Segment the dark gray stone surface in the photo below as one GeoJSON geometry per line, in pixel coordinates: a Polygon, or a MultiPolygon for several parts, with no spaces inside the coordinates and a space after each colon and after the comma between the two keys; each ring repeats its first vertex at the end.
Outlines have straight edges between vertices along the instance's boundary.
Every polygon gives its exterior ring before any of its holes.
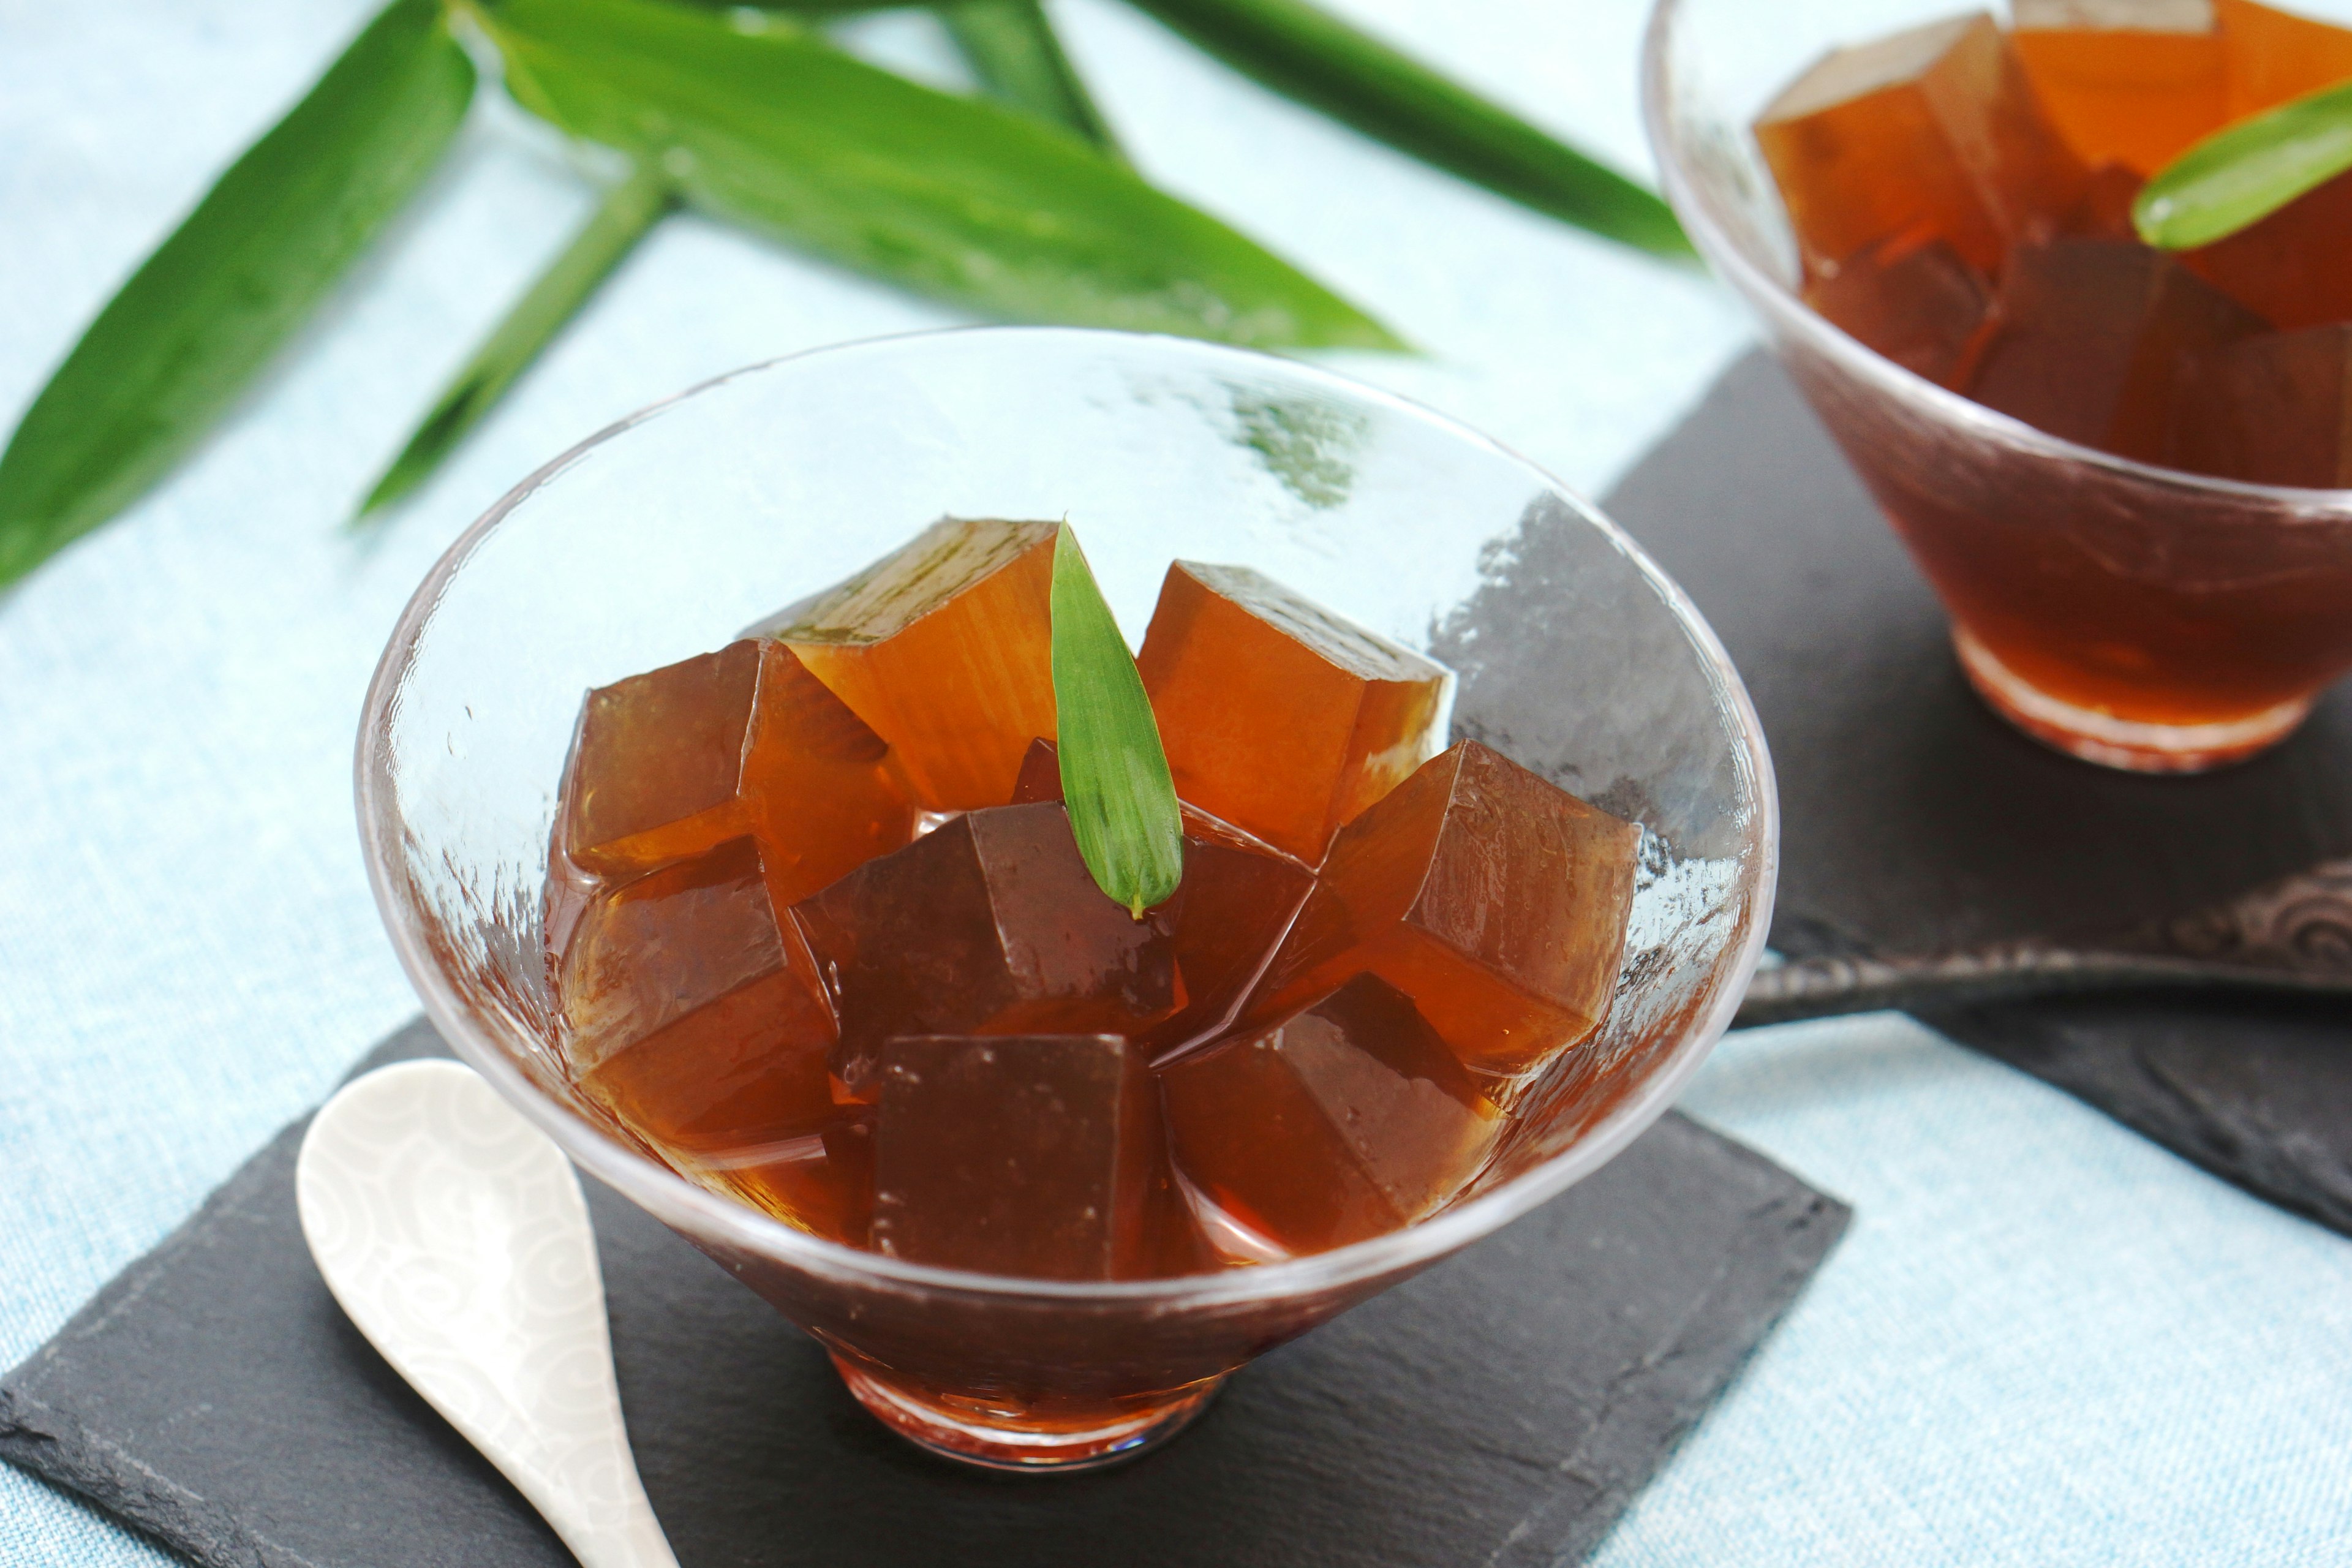
{"type": "MultiPolygon", "coordinates": [[[[685,1568],[730,1564],[1490,1564],[1530,1568],[1578,1560],[1592,1547],[1787,1307],[1843,1231],[1849,1211],[1748,1150],[1671,1114],[1596,1176],[1501,1233],[1244,1371],[1200,1422],[1164,1450],[1122,1468],[1066,1479],[992,1478],[933,1460],[891,1437],[850,1401],[815,1345],[642,1212],[591,1183],[624,1403],[646,1484],[685,1568]]],[[[571,1561],[514,1492],[408,1390],[342,1318],[311,1265],[299,1232],[291,1182],[299,1123],[262,1149],[184,1227],[102,1290],[50,1343],[0,1384],[0,1455],[93,1501],[203,1563],[242,1568],[514,1568],[571,1561]]],[[[420,1021],[362,1064],[440,1049],[420,1021]]]]}
{"type": "MultiPolygon", "coordinates": [[[[1783,862],[1773,942],[1785,952],[1913,952],[2013,938],[2095,936],[2211,904],[2352,849],[2352,688],[2338,686],[2296,737],[2251,763],[2195,778],[2158,778],[2115,773],[2062,757],[2012,731],[1968,690],[1931,593],[1801,397],[1760,353],[1735,364],[1686,423],[1630,473],[1605,505],[1689,593],[1721,637],[1754,696],[1775,760],[1784,816],[1783,862]]],[[[2352,1009],[2342,1003],[2149,993],[1983,1007],[1930,1017],[1945,1032],[2064,1088],[2199,1163],[2270,1199],[2352,1233],[2352,1009]]]]}

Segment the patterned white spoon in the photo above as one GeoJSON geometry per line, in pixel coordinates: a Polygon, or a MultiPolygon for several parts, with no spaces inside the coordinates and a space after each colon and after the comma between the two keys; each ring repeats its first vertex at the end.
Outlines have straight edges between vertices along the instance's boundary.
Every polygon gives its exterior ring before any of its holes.
{"type": "Polygon", "coordinates": [[[352,1322],[410,1384],[517,1486],[586,1568],[677,1568],[641,1485],[622,1419],[599,1267],[583,1196],[567,1159],[468,1068],[443,1059],[385,1066],[344,1087],[317,1113],[301,1148],[296,1178],[302,1231],[323,1278],[352,1322]]]}

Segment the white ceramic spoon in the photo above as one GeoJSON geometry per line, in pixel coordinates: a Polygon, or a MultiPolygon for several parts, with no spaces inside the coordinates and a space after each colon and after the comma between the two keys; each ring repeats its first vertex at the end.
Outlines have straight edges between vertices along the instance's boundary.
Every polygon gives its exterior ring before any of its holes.
{"type": "Polygon", "coordinates": [[[441,1059],[389,1065],[347,1085],[319,1111],[304,1141],[296,1172],[300,1220],[310,1251],[335,1298],[362,1333],[425,1398],[515,1484],[586,1568],[677,1568],[642,1487],[623,1424],[598,1263],[584,1201],[568,1160],[468,1068],[441,1059]]]}

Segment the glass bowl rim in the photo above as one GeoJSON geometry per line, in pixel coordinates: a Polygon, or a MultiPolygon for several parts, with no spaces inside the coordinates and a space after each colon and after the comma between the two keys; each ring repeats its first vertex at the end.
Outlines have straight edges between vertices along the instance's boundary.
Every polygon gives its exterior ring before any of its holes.
{"type": "Polygon", "coordinates": [[[1718,638],[1685,594],[1614,521],[1540,466],[1435,409],[1325,369],[1270,354],[1175,336],[1076,328],[979,325],[887,334],[812,348],[741,366],[644,406],[572,446],[515,485],[449,544],[407,602],[370,679],[355,748],[354,784],[360,837],[373,895],[401,963],[445,1040],[582,1168],[664,1223],[841,1283],[1101,1308],[1139,1305],[1179,1310],[1297,1298],[1438,1259],[1523,1215],[1603,1165],[1662,1115],[1728,1026],[1763,949],[1775,898],[1780,847],[1778,787],[1754,704],[1718,638]],[[610,1136],[541,1088],[498,1046],[453,987],[403,910],[393,859],[400,847],[385,738],[403,677],[449,584],[511,512],[593,449],[710,390],[786,366],[932,339],[1114,339],[1125,348],[1236,361],[1401,414],[1513,461],[1572,504],[1580,521],[1599,530],[1648,584],[1687,637],[1735,725],[1735,765],[1753,791],[1754,896],[1747,931],[1724,962],[1725,984],[1653,1077],[1567,1148],[1479,1197],[1395,1231],[1324,1252],[1215,1273],[1138,1280],[1068,1281],[990,1274],[914,1263],[822,1238],[702,1188],[610,1136]]]}
{"type": "Polygon", "coordinates": [[[2287,515],[2248,521],[2250,526],[2285,526],[2306,522],[2340,524],[2352,502],[2352,488],[2281,486],[2209,476],[2119,456],[2060,437],[1969,399],[1881,355],[1818,314],[1780,279],[1756,265],[1734,242],[1691,177],[1683,145],[1668,107],[1673,77],[1668,50],[1686,0],[1655,0],[1643,33],[1641,70],[1643,118],[1670,204],[1707,262],[1816,351],[1888,394],[1930,409],[1941,424],[1955,426],[1980,438],[2109,472],[2138,483],[2206,497],[2258,501],[2287,515]]]}

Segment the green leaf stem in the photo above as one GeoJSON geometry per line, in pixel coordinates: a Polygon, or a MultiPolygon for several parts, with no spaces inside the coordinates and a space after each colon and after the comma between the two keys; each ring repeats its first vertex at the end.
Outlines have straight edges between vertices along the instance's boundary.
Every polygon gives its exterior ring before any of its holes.
{"type": "Polygon", "coordinates": [[[1065,523],[1056,541],[1051,584],[1051,660],[1057,719],[1056,747],[1066,810],[1082,857],[1099,888],[1135,916],[1175,895],[1183,872],[1181,813],[1154,716],[1138,669],[1071,529],[1065,523]]]}
{"type": "Polygon", "coordinates": [[[294,108],[236,162],[106,306],[29,407],[0,460],[0,585],[22,577],[55,552],[127,507],[203,438],[431,171],[464,117],[476,82],[472,65],[448,32],[436,0],[392,0],[294,108]]]}
{"type": "Polygon", "coordinates": [[[672,204],[667,183],[658,170],[647,165],[611,189],[586,223],[452,380],[362,503],[357,521],[399,500],[422,482],[528,367],[672,204]]]}
{"type": "Polygon", "coordinates": [[[964,0],[938,6],[940,19],[982,84],[992,98],[1048,122],[1061,125],[1094,144],[1107,155],[1126,161],[1110,129],[1064,49],[1040,0],[964,0]]]}
{"type": "Polygon", "coordinates": [[[1387,329],[1321,285],[1213,218],[1157,190],[1067,134],[997,106],[931,90],[853,59],[781,19],[747,28],[740,19],[653,0],[506,0],[481,15],[505,61],[509,89],[523,106],[571,133],[660,166],[685,199],[856,268],[941,298],[1008,317],[1172,332],[1266,346],[1402,347],[1387,329]]]}
{"type": "Polygon", "coordinates": [[[2187,249],[2212,243],[2247,226],[2352,167],[2352,82],[2315,92],[2227,127],[2194,144],[2149,179],[2134,203],[2134,222],[2143,240],[2158,248],[2187,249]]]}

